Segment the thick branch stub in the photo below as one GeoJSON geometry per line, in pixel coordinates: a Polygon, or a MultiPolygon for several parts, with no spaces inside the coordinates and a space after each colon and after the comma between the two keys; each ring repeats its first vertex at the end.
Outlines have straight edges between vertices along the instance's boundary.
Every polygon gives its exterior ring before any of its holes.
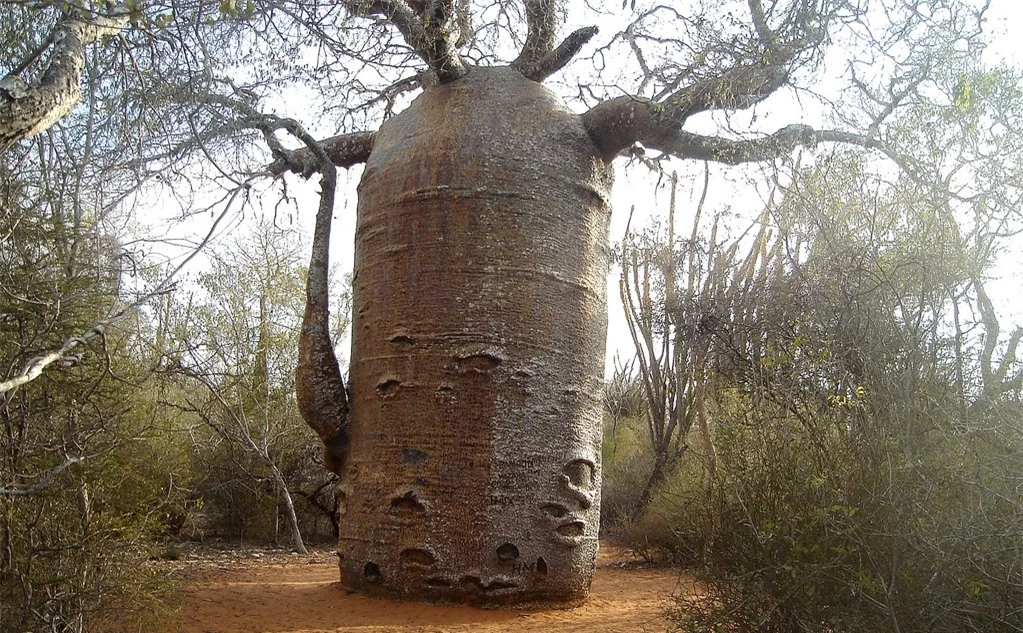
{"type": "Polygon", "coordinates": [[[527,25],[527,35],[523,47],[511,66],[519,70],[535,66],[545,57],[553,51],[556,41],[556,32],[558,24],[557,13],[558,0],[525,0],[525,14],[527,25]]]}
{"type": "Polygon", "coordinates": [[[517,69],[526,77],[534,81],[541,82],[551,75],[564,68],[589,40],[599,32],[597,26],[592,26],[576,30],[556,48],[538,60],[530,63],[514,61],[512,66],[517,69]]]}
{"type": "MultiPolygon", "coordinates": [[[[333,137],[320,141],[319,145],[332,164],[338,167],[347,168],[366,162],[372,150],[375,137],[374,132],[357,132],[333,137]]],[[[321,162],[312,150],[307,147],[292,151],[274,161],[268,168],[271,173],[279,175],[289,171],[308,178],[321,169],[321,162]]]]}

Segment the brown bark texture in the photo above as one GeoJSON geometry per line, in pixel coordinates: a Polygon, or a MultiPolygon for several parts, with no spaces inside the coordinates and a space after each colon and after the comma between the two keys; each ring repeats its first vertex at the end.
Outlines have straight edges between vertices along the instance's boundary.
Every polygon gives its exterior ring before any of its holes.
{"type": "Polygon", "coordinates": [[[407,110],[386,122],[378,132],[360,185],[355,265],[350,459],[343,474],[339,550],[342,581],[347,588],[370,594],[495,606],[577,604],[587,596],[595,562],[599,511],[601,415],[600,393],[605,341],[610,169],[577,116],[547,89],[511,68],[472,68],[465,77],[427,89],[407,110]]]}

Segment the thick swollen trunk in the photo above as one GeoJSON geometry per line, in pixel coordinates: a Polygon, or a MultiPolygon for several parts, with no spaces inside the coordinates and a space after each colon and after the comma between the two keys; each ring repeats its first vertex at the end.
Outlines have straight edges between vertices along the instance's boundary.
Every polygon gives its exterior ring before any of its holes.
{"type": "Polygon", "coordinates": [[[343,585],[367,593],[489,605],[578,603],[586,597],[595,562],[599,509],[601,415],[600,392],[605,343],[608,198],[611,173],[580,120],[547,89],[510,68],[474,68],[462,79],[430,88],[404,112],[386,122],[376,136],[360,187],[355,269],[350,458],[345,468],[339,552],[343,585]]]}

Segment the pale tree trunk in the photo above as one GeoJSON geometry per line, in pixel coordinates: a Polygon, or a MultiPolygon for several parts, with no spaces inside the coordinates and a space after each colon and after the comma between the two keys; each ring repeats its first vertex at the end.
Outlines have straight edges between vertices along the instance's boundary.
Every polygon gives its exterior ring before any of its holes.
{"type": "MultiPolygon", "coordinates": [[[[117,33],[128,23],[127,12],[118,12],[108,16],[84,16],[74,13],[67,15],[59,22],[50,38],[50,60],[39,82],[34,84],[28,83],[18,76],[23,67],[0,79],[0,150],[47,129],[70,112],[81,98],[80,83],[85,61],[85,47],[103,36],[117,33]]],[[[34,57],[46,52],[40,49],[34,57]]]]}
{"type": "Polygon", "coordinates": [[[285,480],[281,472],[269,457],[263,454],[264,461],[270,469],[272,473],[276,487],[285,506],[285,514],[292,540],[292,546],[294,551],[304,555],[308,553],[301,534],[295,509],[292,496],[289,491],[285,480]]]}
{"type": "MultiPolygon", "coordinates": [[[[260,457],[272,474],[276,488],[285,506],[286,517],[291,535],[294,550],[302,554],[307,553],[301,534],[292,498],[283,475],[271,456],[265,439],[269,433],[269,424],[265,417],[269,412],[264,411],[264,440],[258,446],[248,432],[247,427],[243,427],[243,433],[249,445],[260,457]]],[[[270,332],[269,299],[265,290],[260,293],[259,302],[259,330],[256,354],[256,364],[255,371],[258,387],[261,391],[260,395],[265,403],[269,403],[269,363],[268,356],[270,332]]]]}

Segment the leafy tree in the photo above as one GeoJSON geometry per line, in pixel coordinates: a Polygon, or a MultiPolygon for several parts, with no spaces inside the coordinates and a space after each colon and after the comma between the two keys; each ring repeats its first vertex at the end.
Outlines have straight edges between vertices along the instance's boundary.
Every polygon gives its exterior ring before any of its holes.
{"type": "MultiPolygon", "coordinates": [[[[174,340],[177,348],[164,351],[170,358],[167,370],[185,376],[194,388],[180,390],[171,396],[170,402],[198,416],[207,429],[195,446],[200,472],[195,491],[205,500],[204,511],[223,516],[219,523],[238,527],[243,537],[256,520],[274,526],[280,504],[294,550],[306,553],[293,494],[299,484],[319,487],[327,472],[311,478],[300,465],[309,462],[309,446],[295,401],[291,359],[298,335],[304,268],[298,263],[300,247],[294,236],[263,223],[248,236],[236,240],[212,259],[211,269],[198,277],[199,290],[176,308],[174,340]]],[[[332,341],[340,337],[347,328],[347,309],[332,324],[332,341]]]]}
{"type": "MultiPolygon", "coordinates": [[[[977,243],[964,240],[949,211],[907,179],[885,184],[857,159],[841,155],[799,172],[773,211],[773,237],[767,240],[741,292],[714,304],[712,367],[716,374],[712,427],[718,467],[713,503],[675,513],[674,532],[693,542],[676,544],[699,560],[712,597],[682,599],[675,617],[684,630],[987,631],[1019,630],[1023,623],[1016,595],[1023,584],[1017,525],[1023,509],[1014,484],[1021,452],[1018,424],[1019,390],[1001,392],[996,409],[975,408],[987,362],[964,312],[985,293],[975,282],[988,266],[977,243]]],[[[703,481],[686,471],[671,493],[690,500],[703,481]]],[[[998,333],[982,322],[994,315],[979,310],[973,321],[988,339],[998,333]]],[[[1014,350],[1008,348],[998,367],[1015,366],[1014,350]]]]}
{"type": "MultiPolygon", "coordinates": [[[[145,629],[161,612],[157,599],[164,590],[161,581],[141,563],[149,556],[148,539],[163,530],[165,504],[173,495],[172,464],[157,462],[162,453],[147,419],[131,404],[131,396],[145,372],[133,358],[137,343],[132,333],[110,327],[60,360],[56,368],[38,379],[0,393],[0,503],[0,631],[106,631],[125,623],[145,629]]],[[[91,327],[97,314],[105,313],[118,301],[123,250],[94,215],[73,203],[67,181],[23,170],[16,177],[5,162],[0,167],[0,383],[17,376],[34,359],[91,327]]]]}

